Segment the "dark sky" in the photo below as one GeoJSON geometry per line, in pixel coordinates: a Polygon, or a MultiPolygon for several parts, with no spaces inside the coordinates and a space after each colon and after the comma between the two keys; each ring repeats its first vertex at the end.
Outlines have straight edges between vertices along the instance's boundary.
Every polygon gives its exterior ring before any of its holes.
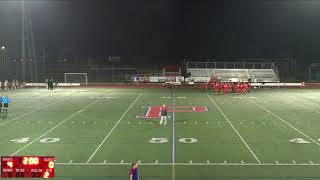
{"type": "MultiPolygon", "coordinates": [[[[234,1],[228,0],[219,1],[215,0],[210,1],[200,0],[72,0],[57,1],[50,0],[29,0],[26,6],[32,18],[37,50],[39,54],[45,47],[50,57],[55,58],[68,54],[83,58],[92,57],[102,58],[110,55],[126,57],[150,57],[150,59],[177,59],[177,61],[186,56],[196,57],[209,56],[228,59],[239,58],[295,57],[300,61],[309,62],[320,59],[320,2],[316,0],[255,0],[251,1],[241,0],[234,1]]],[[[18,1],[0,1],[0,44],[6,44],[12,56],[19,57],[21,37],[20,32],[21,14],[18,1]]]]}

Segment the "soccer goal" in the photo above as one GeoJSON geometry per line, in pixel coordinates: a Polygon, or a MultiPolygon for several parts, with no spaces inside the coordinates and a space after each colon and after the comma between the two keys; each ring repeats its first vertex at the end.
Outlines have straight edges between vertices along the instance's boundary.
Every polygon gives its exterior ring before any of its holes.
{"type": "Polygon", "coordinates": [[[67,83],[77,83],[86,84],[87,86],[88,80],[87,73],[64,73],[64,82],[67,83]]]}

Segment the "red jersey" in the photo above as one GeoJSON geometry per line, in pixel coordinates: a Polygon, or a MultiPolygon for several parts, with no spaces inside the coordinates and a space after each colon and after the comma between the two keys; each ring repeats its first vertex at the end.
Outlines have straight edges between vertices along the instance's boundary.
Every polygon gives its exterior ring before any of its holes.
{"type": "Polygon", "coordinates": [[[242,82],[240,85],[240,89],[242,92],[245,88],[244,84],[242,82]]]}
{"type": "Polygon", "coordinates": [[[161,116],[167,116],[167,106],[163,106],[160,108],[160,112],[161,116]]]}
{"type": "Polygon", "coordinates": [[[219,83],[215,83],[214,85],[214,89],[218,90],[219,88],[219,83]]]}

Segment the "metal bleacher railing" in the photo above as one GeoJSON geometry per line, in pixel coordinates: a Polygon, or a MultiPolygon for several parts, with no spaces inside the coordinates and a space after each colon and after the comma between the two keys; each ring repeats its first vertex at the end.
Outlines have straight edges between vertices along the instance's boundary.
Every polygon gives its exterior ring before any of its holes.
{"type": "Polygon", "coordinates": [[[222,81],[248,81],[249,78],[253,82],[279,82],[279,76],[277,72],[273,63],[239,63],[229,62],[231,63],[226,62],[220,63],[222,62],[187,62],[187,72],[191,74],[191,77],[216,77],[222,81]]]}

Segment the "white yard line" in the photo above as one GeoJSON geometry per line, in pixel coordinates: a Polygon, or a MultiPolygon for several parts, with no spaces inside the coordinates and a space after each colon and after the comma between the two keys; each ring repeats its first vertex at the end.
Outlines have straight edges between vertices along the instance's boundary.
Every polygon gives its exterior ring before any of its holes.
{"type": "Polygon", "coordinates": [[[176,152],[175,147],[175,87],[174,87],[172,95],[173,97],[172,103],[173,107],[172,118],[172,180],[175,180],[175,158],[176,160],[175,154],[175,150],[176,152]]]}
{"type": "Polygon", "coordinates": [[[120,118],[110,131],[99,145],[92,154],[87,161],[88,164],[94,156],[99,150],[101,147],[110,136],[120,122],[125,116],[133,106],[138,100],[141,97],[142,93],[140,93],[135,99],[132,103],[122,115],[120,118]]]}
{"type": "Polygon", "coordinates": [[[40,136],[29,143],[12,154],[10,155],[13,156],[20,152],[32,144],[36,141],[43,137],[44,136],[58,127],[68,120],[72,118],[86,109],[91,106],[95,104],[99,101],[103,99],[104,98],[100,98],[84,107],[78,111],[71,115],[67,118],[62,121],[58,124],[49,130],[44,133],[45,134],[40,135],[40,136]]]}
{"type": "Polygon", "coordinates": [[[39,110],[45,107],[49,106],[58,102],[60,102],[72,97],[72,96],[69,95],[67,98],[63,98],[67,96],[64,96],[64,97],[53,102],[42,106],[38,108],[28,112],[19,116],[14,117],[14,118],[4,122],[1,124],[0,123],[0,127],[3,126],[8,123],[13,121],[17,119],[33,113],[34,112],[39,110]]]}
{"type": "Polygon", "coordinates": [[[253,156],[257,161],[260,165],[261,163],[261,161],[260,160],[254,152],[246,142],[244,139],[236,129],[225,114],[224,113],[216,103],[210,96],[210,95],[207,94],[207,95],[213,103],[224,117],[228,122],[229,124],[235,132],[239,137],[248,150],[253,156]]]}
{"type": "Polygon", "coordinates": [[[318,145],[320,145],[320,143],[315,140],[309,136],[304,133],[303,132],[292,125],[277,115],[275,114],[271,111],[259,104],[246,97],[244,97],[252,103],[259,107],[263,110],[271,114],[278,119],[289,126],[290,127],[302,135],[307,138],[311,141],[318,145]]]}
{"type": "MultiPolygon", "coordinates": [[[[278,163],[280,164],[272,163],[223,163],[225,162],[219,163],[177,163],[176,161],[175,165],[178,166],[320,166],[320,164],[302,163],[278,163]]],[[[83,163],[71,163],[67,162],[65,163],[55,163],[56,165],[69,166],[127,166],[132,164],[130,163],[83,163]]],[[[142,163],[138,165],[145,166],[172,166],[172,163],[142,163]]]]}

